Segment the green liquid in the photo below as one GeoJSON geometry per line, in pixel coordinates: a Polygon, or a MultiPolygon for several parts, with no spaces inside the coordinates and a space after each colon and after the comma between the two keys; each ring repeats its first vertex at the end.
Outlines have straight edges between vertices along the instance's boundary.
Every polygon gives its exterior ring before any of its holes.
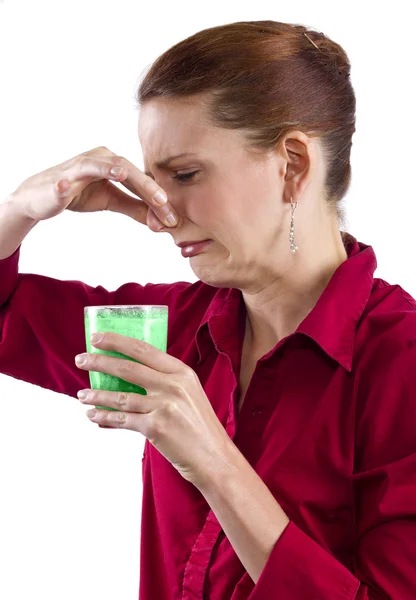
{"type": "MultiPolygon", "coordinates": [[[[91,345],[90,334],[97,332],[113,332],[147,342],[166,353],[167,345],[168,319],[168,306],[154,306],[150,305],[132,306],[113,305],[115,306],[91,307],[84,307],[84,320],[87,352],[106,355],[126,359],[143,364],[136,360],[119,352],[102,350],[91,345]]],[[[143,395],[148,395],[144,388],[109,374],[93,371],[89,371],[90,386],[92,389],[136,393],[143,395]]],[[[97,405],[97,408],[116,411],[117,409],[97,405]]]]}

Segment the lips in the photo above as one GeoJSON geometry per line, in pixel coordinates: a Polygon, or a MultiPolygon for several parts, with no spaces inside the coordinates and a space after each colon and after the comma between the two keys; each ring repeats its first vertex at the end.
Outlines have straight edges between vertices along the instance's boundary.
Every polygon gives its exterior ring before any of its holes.
{"type": "Polygon", "coordinates": [[[182,247],[181,253],[183,257],[191,257],[201,252],[208,246],[213,243],[213,240],[205,240],[205,241],[194,243],[187,246],[182,247]]]}
{"type": "Polygon", "coordinates": [[[199,240],[195,241],[187,241],[178,243],[177,245],[182,248],[187,246],[191,246],[207,241],[212,241],[210,240],[199,240]]]}

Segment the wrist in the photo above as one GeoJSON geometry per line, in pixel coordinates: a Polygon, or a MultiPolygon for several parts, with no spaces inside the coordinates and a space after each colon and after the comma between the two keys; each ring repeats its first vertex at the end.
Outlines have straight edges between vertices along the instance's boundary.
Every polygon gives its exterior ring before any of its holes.
{"type": "Polygon", "coordinates": [[[6,206],[6,209],[11,217],[15,217],[26,224],[27,226],[36,225],[40,221],[27,214],[24,204],[21,198],[13,191],[5,200],[2,204],[6,206]]]}
{"type": "Polygon", "coordinates": [[[211,462],[209,468],[205,467],[203,474],[200,473],[195,482],[193,482],[204,496],[209,491],[216,487],[221,488],[223,487],[224,482],[235,476],[239,471],[241,467],[241,462],[246,460],[229,437],[221,453],[219,453],[217,459],[211,462]]]}

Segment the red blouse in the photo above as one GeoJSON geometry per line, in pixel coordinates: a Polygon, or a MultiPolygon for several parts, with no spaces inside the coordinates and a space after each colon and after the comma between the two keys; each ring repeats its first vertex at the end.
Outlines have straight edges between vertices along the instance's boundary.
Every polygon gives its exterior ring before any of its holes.
{"type": "Polygon", "coordinates": [[[11,257],[0,261],[0,373],[76,398],[77,390],[90,387],[88,372],[76,368],[74,356],[86,350],[83,309],[87,305],[126,304],[169,305],[168,352],[190,366],[197,374],[218,417],[233,442],[268,487],[291,521],[274,547],[256,585],[248,575],[203,495],[170,464],[146,439],[142,464],[143,488],[139,600],[353,600],[374,599],[409,600],[416,596],[416,301],[400,287],[373,277],[377,264],[373,248],[344,233],[348,259],[338,267],[315,306],[298,328],[258,361],[237,419],[238,380],[246,312],[240,289],[215,288],[200,281],[153,284],[126,283],[113,292],[78,281],[61,281],[41,275],[18,273],[20,246],[11,257]]]}

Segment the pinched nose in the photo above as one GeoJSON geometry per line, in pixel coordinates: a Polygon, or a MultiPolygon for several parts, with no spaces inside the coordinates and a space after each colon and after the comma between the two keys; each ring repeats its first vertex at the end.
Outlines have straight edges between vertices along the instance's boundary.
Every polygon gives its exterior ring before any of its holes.
{"type": "Polygon", "coordinates": [[[180,216],[178,223],[174,226],[169,226],[164,224],[156,215],[153,210],[149,206],[146,219],[146,223],[149,229],[154,232],[165,232],[175,230],[178,225],[180,221],[180,216]]]}

